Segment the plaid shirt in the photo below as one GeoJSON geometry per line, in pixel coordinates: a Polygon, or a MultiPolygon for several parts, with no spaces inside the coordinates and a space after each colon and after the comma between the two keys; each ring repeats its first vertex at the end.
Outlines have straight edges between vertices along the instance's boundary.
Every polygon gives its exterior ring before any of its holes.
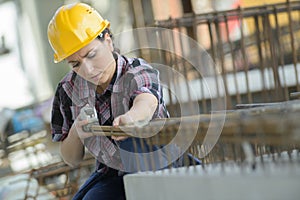
{"type": "MultiPolygon", "coordinates": [[[[84,107],[87,103],[95,106],[100,126],[101,125],[112,125],[114,118],[127,112],[132,105],[134,98],[141,93],[151,93],[157,97],[159,104],[152,118],[164,118],[169,116],[164,103],[159,78],[159,72],[154,69],[143,60],[139,58],[129,58],[119,55],[116,61],[117,65],[116,71],[110,84],[102,94],[96,93],[95,86],[84,79],[71,70],[60,82],[57,87],[53,103],[51,123],[52,139],[54,141],[62,141],[66,138],[73,123],[79,114],[82,107],[84,107]]],[[[116,166],[120,161],[119,155],[116,154],[116,147],[110,139],[110,138],[102,136],[97,136],[85,141],[85,145],[90,152],[99,160],[109,166],[116,166]]]]}

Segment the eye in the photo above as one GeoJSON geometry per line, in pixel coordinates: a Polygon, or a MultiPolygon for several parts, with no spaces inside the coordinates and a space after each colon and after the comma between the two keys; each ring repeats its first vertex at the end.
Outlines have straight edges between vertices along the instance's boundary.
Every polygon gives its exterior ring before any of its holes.
{"type": "Polygon", "coordinates": [[[96,53],[96,51],[92,51],[88,53],[87,58],[91,58],[95,57],[96,53]]]}
{"type": "Polygon", "coordinates": [[[79,67],[80,63],[78,62],[70,62],[69,65],[73,68],[79,67]]]}
{"type": "Polygon", "coordinates": [[[72,66],[74,68],[75,68],[79,67],[79,63],[77,63],[72,66]]]}

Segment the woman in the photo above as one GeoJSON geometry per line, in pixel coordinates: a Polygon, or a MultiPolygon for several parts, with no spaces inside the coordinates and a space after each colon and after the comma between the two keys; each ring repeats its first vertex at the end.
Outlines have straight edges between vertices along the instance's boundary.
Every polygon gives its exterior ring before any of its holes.
{"type": "MultiPolygon", "coordinates": [[[[49,42],[54,52],[54,62],[66,61],[73,69],[58,83],[53,104],[51,128],[53,141],[60,141],[60,149],[63,160],[70,166],[76,166],[83,160],[85,147],[98,159],[96,170],[73,198],[76,199],[125,199],[123,176],[124,172],[131,172],[150,169],[146,162],[141,160],[137,163],[127,152],[139,153],[150,152],[151,148],[141,149],[143,141],[134,138],[95,136],[82,130],[83,126],[90,122],[86,117],[84,111],[87,106],[95,108],[98,121],[100,125],[109,125],[118,126],[132,124],[141,121],[145,123],[154,118],[165,118],[169,116],[164,103],[160,84],[158,71],[149,66],[144,60],[128,58],[119,54],[115,51],[109,27],[110,23],[102,18],[98,12],[86,4],[79,3],[62,6],[58,9],[49,23],[48,28],[48,36],[49,42]],[[133,148],[134,144],[138,147],[133,148]]],[[[156,169],[166,167],[165,162],[157,164],[156,169]]]]}

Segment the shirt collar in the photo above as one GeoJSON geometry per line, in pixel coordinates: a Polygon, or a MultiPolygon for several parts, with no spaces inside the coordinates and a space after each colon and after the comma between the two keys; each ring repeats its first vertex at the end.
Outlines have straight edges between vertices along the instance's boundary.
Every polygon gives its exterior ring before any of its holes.
{"type": "MultiPolygon", "coordinates": [[[[87,103],[87,99],[90,99],[91,96],[94,100],[94,98],[96,94],[96,85],[92,84],[73,71],[71,71],[71,72],[67,74],[63,81],[64,82],[63,87],[66,92],[68,95],[76,105],[82,105],[87,103]]],[[[128,62],[126,58],[116,53],[116,69],[114,73],[113,77],[110,83],[106,89],[103,93],[104,94],[107,90],[112,91],[114,87],[113,87],[120,78],[125,71],[126,71],[126,67],[128,66],[128,62]]]]}
{"type": "Polygon", "coordinates": [[[113,77],[107,89],[105,90],[113,91],[113,87],[120,78],[125,71],[126,71],[126,68],[128,64],[127,58],[126,60],[125,57],[120,55],[121,54],[116,53],[117,57],[116,62],[116,69],[114,73],[113,77]]]}
{"type": "Polygon", "coordinates": [[[89,97],[95,97],[95,86],[77,74],[73,71],[72,71],[65,77],[63,87],[68,96],[71,98],[72,102],[79,106],[85,105],[88,102],[86,101],[92,99],[89,97]]]}

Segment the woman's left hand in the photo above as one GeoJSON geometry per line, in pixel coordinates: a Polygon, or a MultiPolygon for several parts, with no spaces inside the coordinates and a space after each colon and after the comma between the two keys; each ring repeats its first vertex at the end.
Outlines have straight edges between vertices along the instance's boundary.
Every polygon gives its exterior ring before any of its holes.
{"type": "MultiPolygon", "coordinates": [[[[144,126],[149,123],[157,107],[158,103],[156,97],[152,94],[147,93],[143,93],[138,95],[137,95],[133,102],[133,105],[128,112],[115,118],[116,119],[112,122],[114,127],[123,126],[135,126],[140,127],[144,126]]],[[[112,140],[113,139],[117,141],[120,141],[125,139],[129,137],[125,136],[112,136],[112,140]]]]}
{"type": "MultiPolygon", "coordinates": [[[[133,125],[133,121],[130,116],[129,113],[124,113],[126,114],[121,115],[114,119],[113,124],[114,127],[130,125],[133,125]]],[[[111,138],[117,141],[121,141],[126,139],[129,137],[127,136],[111,136],[111,138]]]]}

